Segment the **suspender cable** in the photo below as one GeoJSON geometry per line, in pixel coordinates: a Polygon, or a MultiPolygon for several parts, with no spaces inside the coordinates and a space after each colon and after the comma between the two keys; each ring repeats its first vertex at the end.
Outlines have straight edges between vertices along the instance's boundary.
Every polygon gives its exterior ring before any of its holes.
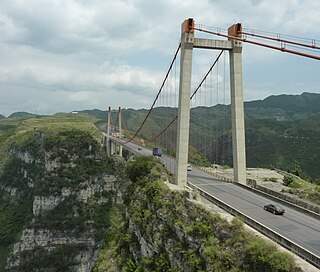
{"type": "Polygon", "coordinates": [[[218,113],[219,115],[219,82],[218,78],[219,72],[219,67],[217,63],[217,70],[216,68],[217,73],[216,80],[217,89],[216,96],[217,101],[216,108],[216,164],[220,164],[218,162],[218,155],[219,143],[218,139],[219,133],[219,129],[218,125],[219,119],[218,113]]]}
{"type": "MultiPolygon", "coordinates": [[[[190,97],[190,101],[193,98],[201,86],[212,70],[213,68],[216,64],[221,56],[223,52],[223,49],[219,54],[214,62],[206,74],[203,79],[199,84],[198,86],[190,97]]],[[[178,115],[176,115],[165,128],[164,128],[156,135],[147,141],[152,141],[162,135],[166,129],[168,129],[178,117],[178,115]]]]}
{"type": "Polygon", "coordinates": [[[211,72],[210,85],[210,90],[211,88],[210,95],[210,135],[209,139],[210,143],[210,163],[212,163],[212,143],[213,127],[213,121],[212,123],[213,115],[213,75],[211,72]]]}

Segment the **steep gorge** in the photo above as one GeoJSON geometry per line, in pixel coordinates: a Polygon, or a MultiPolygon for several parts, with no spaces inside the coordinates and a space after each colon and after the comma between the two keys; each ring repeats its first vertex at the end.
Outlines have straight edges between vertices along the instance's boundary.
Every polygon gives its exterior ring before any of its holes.
{"type": "Polygon", "coordinates": [[[108,214],[116,197],[116,189],[115,162],[105,157],[99,145],[90,134],[79,130],[63,130],[57,133],[50,133],[42,131],[24,133],[10,142],[10,156],[3,168],[0,178],[1,187],[0,218],[0,250],[1,254],[0,271],[15,271],[91,271],[94,265],[99,247],[101,246],[104,234],[109,225],[108,214]]]}

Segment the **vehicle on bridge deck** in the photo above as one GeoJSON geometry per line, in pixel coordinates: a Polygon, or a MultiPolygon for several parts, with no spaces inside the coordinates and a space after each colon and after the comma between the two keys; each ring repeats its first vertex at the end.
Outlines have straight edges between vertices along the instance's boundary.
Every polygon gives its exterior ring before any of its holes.
{"type": "Polygon", "coordinates": [[[158,147],[154,147],[156,148],[153,148],[153,156],[160,157],[162,156],[162,149],[158,147]]]}
{"type": "Polygon", "coordinates": [[[139,145],[138,150],[142,150],[142,146],[141,148],[139,145]]]}
{"type": "Polygon", "coordinates": [[[285,210],[281,207],[277,205],[272,204],[268,204],[264,206],[264,210],[266,210],[275,214],[282,215],[285,213],[285,210]]]}
{"type": "Polygon", "coordinates": [[[187,171],[192,171],[192,168],[191,164],[188,163],[187,167],[187,171]]]}

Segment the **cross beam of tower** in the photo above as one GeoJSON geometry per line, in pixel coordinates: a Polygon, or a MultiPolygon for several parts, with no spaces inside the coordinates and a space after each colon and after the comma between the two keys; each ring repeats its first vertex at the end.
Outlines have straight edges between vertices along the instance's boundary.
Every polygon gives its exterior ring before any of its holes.
{"type": "MultiPolygon", "coordinates": [[[[181,32],[181,46],[180,69],[179,97],[178,116],[177,144],[176,163],[176,178],[175,183],[180,186],[185,186],[187,179],[188,148],[189,144],[190,105],[191,80],[192,66],[192,56],[193,48],[212,49],[228,50],[230,58],[230,78],[231,100],[232,132],[233,161],[234,173],[234,181],[246,184],[246,166],[244,120],[243,93],[242,70],[242,42],[238,40],[217,40],[198,38],[194,37],[194,19],[187,19],[182,23],[181,32]]],[[[231,36],[240,37],[238,33],[242,31],[241,24],[234,24],[229,28],[228,33],[231,36]]]]}

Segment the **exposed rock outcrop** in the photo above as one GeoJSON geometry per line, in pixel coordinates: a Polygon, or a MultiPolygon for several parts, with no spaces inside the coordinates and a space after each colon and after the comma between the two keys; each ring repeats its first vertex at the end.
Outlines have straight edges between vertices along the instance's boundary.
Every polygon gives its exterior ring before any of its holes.
{"type": "Polygon", "coordinates": [[[98,254],[98,250],[103,240],[103,235],[108,226],[108,219],[106,215],[111,207],[113,198],[117,193],[116,177],[110,174],[109,168],[112,161],[105,157],[101,160],[96,160],[97,157],[101,158],[100,147],[88,134],[78,131],[72,132],[68,131],[58,135],[52,134],[45,137],[30,138],[27,147],[22,146],[22,151],[17,148],[11,150],[11,155],[15,162],[11,167],[14,181],[13,186],[5,184],[0,184],[0,189],[5,193],[13,197],[20,197],[30,199],[32,213],[24,215],[30,219],[27,228],[21,230],[21,236],[15,244],[7,259],[6,271],[50,271],[57,268],[51,265],[58,265],[58,271],[76,271],[87,272],[92,271],[98,254]],[[59,258],[59,264],[50,264],[46,260],[59,258]]]}

